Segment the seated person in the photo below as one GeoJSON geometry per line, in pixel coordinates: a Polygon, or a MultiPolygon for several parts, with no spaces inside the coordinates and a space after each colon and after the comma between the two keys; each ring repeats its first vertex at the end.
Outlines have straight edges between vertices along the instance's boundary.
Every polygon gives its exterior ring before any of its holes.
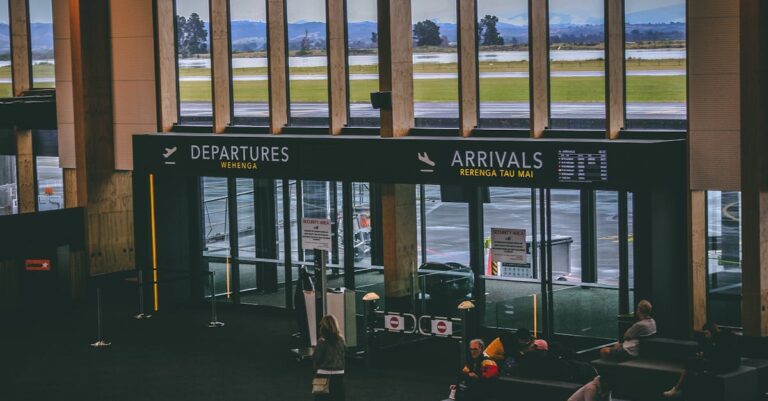
{"type": "Polygon", "coordinates": [[[479,401],[485,400],[488,394],[489,383],[498,377],[499,373],[497,364],[491,359],[483,353],[484,343],[481,339],[474,339],[469,342],[470,359],[461,372],[455,384],[449,386],[456,400],[479,401]]]}
{"type": "Polygon", "coordinates": [[[651,317],[652,307],[650,302],[646,300],[641,300],[638,304],[635,313],[637,320],[625,333],[622,340],[608,347],[602,348],[600,352],[602,358],[623,359],[629,359],[639,356],[639,342],[640,338],[650,336],[656,334],[656,321],[651,317]]]}
{"type": "Polygon", "coordinates": [[[528,346],[522,349],[520,354],[517,358],[517,363],[515,373],[522,376],[540,379],[558,379],[556,374],[559,370],[558,365],[559,360],[550,356],[548,350],[548,345],[546,341],[542,339],[537,339],[528,346]]]}
{"type": "Polygon", "coordinates": [[[700,374],[704,372],[721,373],[726,373],[736,369],[741,365],[741,358],[737,348],[736,340],[736,336],[729,331],[721,329],[718,325],[710,322],[704,325],[701,332],[697,332],[696,335],[699,345],[700,350],[694,358],[688,360],[684,370],[681,374],[677,383],[670,389],[664,392],[663,395],[668,398],[681,396],[688,383],[687,377],[700,374]]]}
{"type": "Polygon", "coordinates": [[[603,374],[597,376],[591,381],[587,383],[576,391],[567,401],[610,401],[613,384],[612,376],[608,375],[607,372],[602,372],[603,374]]]}
{"type": "Polygon", "coordinates": [[[498,364],[502,368],[500,370],[507,374],[511,371],[516,363],[516,358],[520,356],[521,350],[527,347],[533,342],[533,338],[527,328],[520,328],[514,333],[503,333],[489,344],[483,352],[498,364]]]}

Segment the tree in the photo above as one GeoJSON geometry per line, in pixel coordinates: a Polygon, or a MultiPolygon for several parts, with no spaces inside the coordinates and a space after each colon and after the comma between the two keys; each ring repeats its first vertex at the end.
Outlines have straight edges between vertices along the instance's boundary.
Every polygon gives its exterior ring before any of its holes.
{"type": "Polygon", "coordinates": [[[417,40],[417,46],[440,46],[442,41],[440,35],[439,26],[434,22],[430,20],[419,21],[414,27],[413,33],[417,40]]]}
{"type": "Polygon", "coordinates": [[[494,15],[485,15],[479,23],[479,29],[483,29],[483,39],[481,45],[488,46],[500,45],[504,45],[504,40],[497,29],[496,26],[498,22],[498,17],[494,15]]]}
{"type": "Polygon", "coordinates": [[[304,37],[303,37],[300,45],[300,49],[297,54],[297,55],[302,56],[310,54],[310,48],[311,42],[309,36],[308,30],[306,29],[305,28],[305,33],[304,37]]]}
{"type": "Polygon", "coordinates": [[[197,13],[191,13],[188,19],[182,16],[177,16],[177,41],[178,53],[183,57],[189,57],[198,54],[207,53],[207,45],[208,35],[204,22],[197,13]]]}
{"type": "Polygon", "coordinates": [[[371,32],[371,44],[375,46],[378,44],[378,33],[376,32],[371,32]]]}

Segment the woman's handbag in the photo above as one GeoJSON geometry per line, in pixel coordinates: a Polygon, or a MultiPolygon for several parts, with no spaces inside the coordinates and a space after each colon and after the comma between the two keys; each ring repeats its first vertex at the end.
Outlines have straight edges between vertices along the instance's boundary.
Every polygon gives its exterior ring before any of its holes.
{"type": "Polygon", "coordinates": [[[314,377],[312,383],[312,394],[329,394],[330,386],[330,379],[327,377],[314,377]]]}

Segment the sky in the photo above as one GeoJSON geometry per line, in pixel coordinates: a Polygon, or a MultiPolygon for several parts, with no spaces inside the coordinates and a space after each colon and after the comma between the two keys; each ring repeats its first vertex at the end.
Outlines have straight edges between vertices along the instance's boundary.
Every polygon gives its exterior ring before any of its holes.
{"type": "MultiPolygon", "coordinates": [[[[603,18],[603,0],[550,0],[550,13],[555,14],[565,14],[570,16],[573,24],[603,18]]],[[[498,16],[501,22],[523,25],[527,23],[527,0],[478,0],[478,15],[492,14],[498,16]]],[[[415,22],[429,19],[441,22],[456,22],[455,0],[412,0],[412,17],[415,22]]],[[[305,21],[325,21],[325,0],[286,0],[288,4],[288,22],[305,21]]],[[[236,20],[265,20],[265,0],[230,0],[232,18],[236,20]],[[260,6],[254,7],[254,2],[260,6]]],[[[348,0],[348,17],[350,22],[376,21],[376,0],[348,0]]],[[[685,8],[685,0],[626,0],[626,12],[630,13],[674,5],[685,8]]],[[[204,21],[208,21],[209,8],[207,0],[176,0],[177,14],[187,16],[194,12],[198,13],[204,21]]],[[[30,0],[30,17],[32,22],[51,22],[51,0],[30,0]]],[[[7,8],[7,0],[0,0],[0,21],[8,21],[7,8]]],[[[557,24],[554,17],[551,23],[557,24]]]]}

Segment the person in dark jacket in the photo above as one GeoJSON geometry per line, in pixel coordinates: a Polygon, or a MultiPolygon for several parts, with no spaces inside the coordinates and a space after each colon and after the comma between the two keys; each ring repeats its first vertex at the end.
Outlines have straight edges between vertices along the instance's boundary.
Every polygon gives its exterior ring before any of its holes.
{"type": "Polygon", "coordinates": [[[318,401],[325,400],[341,401],[345,400],[344,376],[345,360],[345,343],[344,339],[340,334],[337,321],[332,315],[327,315],[320,320],[319,327],[319,336],[316,348],[314,353],[313,366],[316,371],[316,377],[325,377],[329,378],[329,394],[316,394],[314,399],[318,401]]]}
{"type": "Polygon", "coordinates": [[[499,371],[498,366],[494,360],[483,353],[485,347],[484,342],[480,339],[474,339],[469,342],[470,359],[466,365],[462,370],[456,384],[450,386],[453,395],[455,391],[455,399],[461,401],[481,401],[487,399],[490,382],[499,377],[499,371]]]}
{"type": "Polygon", "coordinates": [[[718,325],[710,322],[704,325],[701,332],[696,333],[699,341],[700,350],[695,357],[689,360],[686,364],[686,368],[681,374],[676,385],[663,393],[664,397],[670,398],[681,396],[685,388],[689,381],[688,378],[693,375],[697,375],[705,372],[709,372],[717,374],[729,372],[738,368],[741,363],[741,358],[738,352],[735,335],[729,331],[721,329],[718,325]]]}

